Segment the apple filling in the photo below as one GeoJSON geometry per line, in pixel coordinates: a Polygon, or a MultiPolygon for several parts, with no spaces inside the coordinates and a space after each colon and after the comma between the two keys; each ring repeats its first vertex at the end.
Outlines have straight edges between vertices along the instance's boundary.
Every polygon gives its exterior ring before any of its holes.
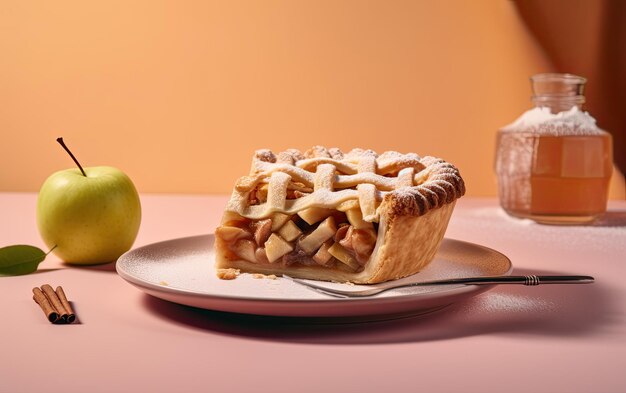
{"type": "Polygon", "coordinates": [[[282,264],[286,266],[298,265],[309,266],[317,265],[326,268],[357,272],[362,271],[369,259],[376,245],[378,224],[364,221],[359,207],[344,211],[316,207],[312,207],[301,211],[293,215],[278,213],[262,220],[252,220],[239,216],[230,219],[222,224],[216,231],[216,236],[225,246],[228,251],[224,257],[231,260],[243,260],[260,264],[282,264]]]}

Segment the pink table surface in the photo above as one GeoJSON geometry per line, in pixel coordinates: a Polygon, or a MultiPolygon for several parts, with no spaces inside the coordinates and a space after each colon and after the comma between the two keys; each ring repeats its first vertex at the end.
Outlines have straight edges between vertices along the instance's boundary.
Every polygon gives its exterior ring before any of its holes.
{"type": "MultiPolygon", "coordinates": [[[[86,268],[69,267],[50,256],[33,275],[0,278],[0,308],[5,319],[0,330],[0,392],[271,392],[395,392],[408,391],[455,392],[626,392],[626,306],[626,201],[612,201],[606,219],[594,227],[549,227],[507,217],[497,206],[497,200],[464,198],[458,204],[446,236],[489,246],[510,256],[517,274],[590,274],[597,278],[596,284],[575,286],[498,287],[482,295],[427,316],[375,323],[313,326],[282,319],[246,317],[189,308],[150,297],[118,277],[112,264],[86,268]],[[64,286],[79,315],[80,325],[50,325],[31,298],[31,288],[45,283],[64,286]]],[[[219,220],[226,196],[142,195],[143,220],[136,246],[168,239],[212,232],[219,220]]],[[[35,225],[36,194],[0,193],[0,245],[26,243],[43,247],[35,225]]]]}

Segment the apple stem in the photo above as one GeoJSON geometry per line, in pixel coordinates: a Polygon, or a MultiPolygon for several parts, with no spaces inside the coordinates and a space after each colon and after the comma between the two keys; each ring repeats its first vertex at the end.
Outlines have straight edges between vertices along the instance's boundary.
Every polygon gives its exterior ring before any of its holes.
{"type": "Polygon", "coordinates": [[[65,144],[62,137],[60,137],[56,139],[56,140],[65,150],[76,164],[82,173],[85,177],[87,176],[85,172],[80,164],[73,154],[65,144]]]}

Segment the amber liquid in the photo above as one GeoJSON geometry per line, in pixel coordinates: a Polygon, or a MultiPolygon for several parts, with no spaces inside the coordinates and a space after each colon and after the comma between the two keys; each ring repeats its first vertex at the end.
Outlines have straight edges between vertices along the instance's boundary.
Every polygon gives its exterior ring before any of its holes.
{"type": "Polygon", "coordinates": [[[514,216],[533,219],[538,222],[550,224],[578,224],[592,221],[605,212],[607,203],[609,182],[612,171],[612,140],[610,134],[603,132],[599,134],[563,136],[539,135],[530,133],[499,131],[498,136],[495,167],[498,178],[498,189],[501,205],[506,212],[514,216]]]}

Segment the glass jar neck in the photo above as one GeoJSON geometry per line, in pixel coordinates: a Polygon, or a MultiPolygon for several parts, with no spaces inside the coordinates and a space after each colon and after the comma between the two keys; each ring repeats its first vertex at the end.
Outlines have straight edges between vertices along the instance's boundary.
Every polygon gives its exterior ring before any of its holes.
{"type": "Polygon", "coordinates": [[[553,114],[561,112],[568,111],[574,107],[578,107],[581,111],[585,102],[585,96],[563,97],[537,96],[533,96],[532,101],[536,107],[548,107],[553,114]]]}
{"type": "Polygon", "coordinates": [[[531,77],[532,97],[532,101],[536,107],[548,107],[552,113],[557,113],[570,110],[574,107],[582,109],[585,102],[584,89],[586,79],[582,77],[570,74],[565,74],[550,73],[546,74],[538,74],[531,77]]]}

